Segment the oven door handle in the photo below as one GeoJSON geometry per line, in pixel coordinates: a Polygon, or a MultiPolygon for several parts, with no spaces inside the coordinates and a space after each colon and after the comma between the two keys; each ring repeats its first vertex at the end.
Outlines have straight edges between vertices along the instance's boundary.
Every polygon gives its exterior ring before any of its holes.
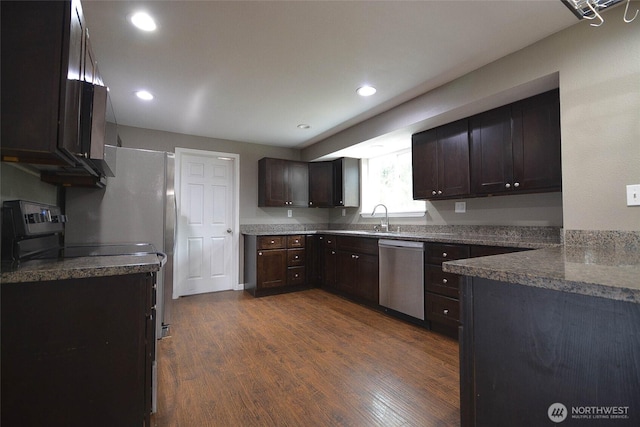
{"type": "Polygon", "coordinates": [[[168,257],[166,253],[162,252],[157,252],[156,254],[160,259],[160,263],[161,269],[166,264],[168,257]]]}

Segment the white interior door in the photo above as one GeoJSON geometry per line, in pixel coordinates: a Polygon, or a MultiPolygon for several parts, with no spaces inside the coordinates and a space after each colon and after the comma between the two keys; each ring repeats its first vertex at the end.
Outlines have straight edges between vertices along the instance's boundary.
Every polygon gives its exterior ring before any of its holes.
{"type": "Polygon", "coordinates": [[[174,297],[233,289],[237,283],[239,256],[238,252],[237,207],[238,200],[237,177],[239,159],[237,155],[176,148],[176,194],[178,213],[177,224],[174,285],[174,297]]]}

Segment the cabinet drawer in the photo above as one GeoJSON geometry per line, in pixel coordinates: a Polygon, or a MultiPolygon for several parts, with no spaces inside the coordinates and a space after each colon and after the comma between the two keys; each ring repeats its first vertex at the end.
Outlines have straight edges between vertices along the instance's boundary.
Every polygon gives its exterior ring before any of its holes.
{"type": "Polygon", "coordinates": [[[290,248],[304,248],[305,246],[305,236],[303,235],[295,235],[291,236],[287,236],[287,247],[290,248]]]}
{"type": "Polygon", "coordinates": [[[425,270],[426,276],[425,287],[427,291],[455,298],[459,298],[459,275],[450,273],[443,272],[441,266],[427,265],[425,270]]]}
{"type": "Polygon", "coordinates": [[[258,236],[257,247],[259,250],[274,249],[279,249],[286,248],[286,236],[258,236]]]}
{"type": "Polygon", "coordinates": [[[440,265],[442,262],[459,259],[464,259],[469,257],[469,247],[465,245],[447,244],[429,244],[426,248],[426,262],[429,264],[433,264],[440,265]]]}
{"type": "Polygon", "coordinates": [[[443,296],[428,292],[425,294],[426,306],[426,315],[427,319],[435,323],[445,324],[456,327],[459,325],[459,301],[456,299],[443,296]]]}
{"type": "Polygon", "coordinates": [[[305,266],[299,267],[292,267],[288,268],[287,273],[287,285],[301,285],[305,283],[305,266]]]}
{"type": "Polygon", "coordinates": [[[338,236],[336,240],[337,242],[337,249],[348,252],[354,252],[374,255],[378,255],[378,240],[374,238],[342,236],[338,236]]]}
{"type": "Polygon", "coordinates": [[[287,264],[289,267],[304,266],[305,262],[305,249],[289,249],[287,252],[287,264]]]}

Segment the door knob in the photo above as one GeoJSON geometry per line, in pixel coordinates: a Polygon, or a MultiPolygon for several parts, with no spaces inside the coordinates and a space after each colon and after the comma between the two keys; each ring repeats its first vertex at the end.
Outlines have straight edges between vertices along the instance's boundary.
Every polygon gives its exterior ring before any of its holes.
{"type": "Polygon", "coordinates": [[[225,231],[230,234],[232,233],[232,229],[230,228],[229,228],[225,231]]]}

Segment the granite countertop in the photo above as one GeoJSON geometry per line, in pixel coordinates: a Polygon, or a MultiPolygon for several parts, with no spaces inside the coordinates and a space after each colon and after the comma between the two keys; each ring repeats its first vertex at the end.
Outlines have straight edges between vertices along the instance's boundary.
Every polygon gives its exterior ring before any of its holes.
{"type": "Polygon", "coordinates": [[[548,289],[636,303],[640,303],[640,250],[624,250],[606,249],[590,246],[560,246],[551,248],[500,255],[443,262],[443,270],[447,272],[548,289]]]}
{"type": "Polygon", "coordinates": [[[0,278],[0,283],[11,283],[58,280],[94,277],[123,275],[159,271],[161,266],[157,255],[153,254],[139,255],[99,256],[58,259],[37,259],[20,263],[18,267],[5,271],[4,266],[0,278]]]}
{"type": "Polygon", "coordinates": [[[277,235],[324,234],[353,236],[395,240],[418,241],[436,243],[448,243],[478,245],[511,247],[516,248],[527,248],[534,249],[560,246],[559,239],[549,238],[542,238],[534,236],[529,237],[515,236],[502,236],[455,233],[432,233],[410,232],[379,232],[363,230],[315,230],[313,231],[267,231],[245,232],[242,234],[257,236],[277,235]]]}

